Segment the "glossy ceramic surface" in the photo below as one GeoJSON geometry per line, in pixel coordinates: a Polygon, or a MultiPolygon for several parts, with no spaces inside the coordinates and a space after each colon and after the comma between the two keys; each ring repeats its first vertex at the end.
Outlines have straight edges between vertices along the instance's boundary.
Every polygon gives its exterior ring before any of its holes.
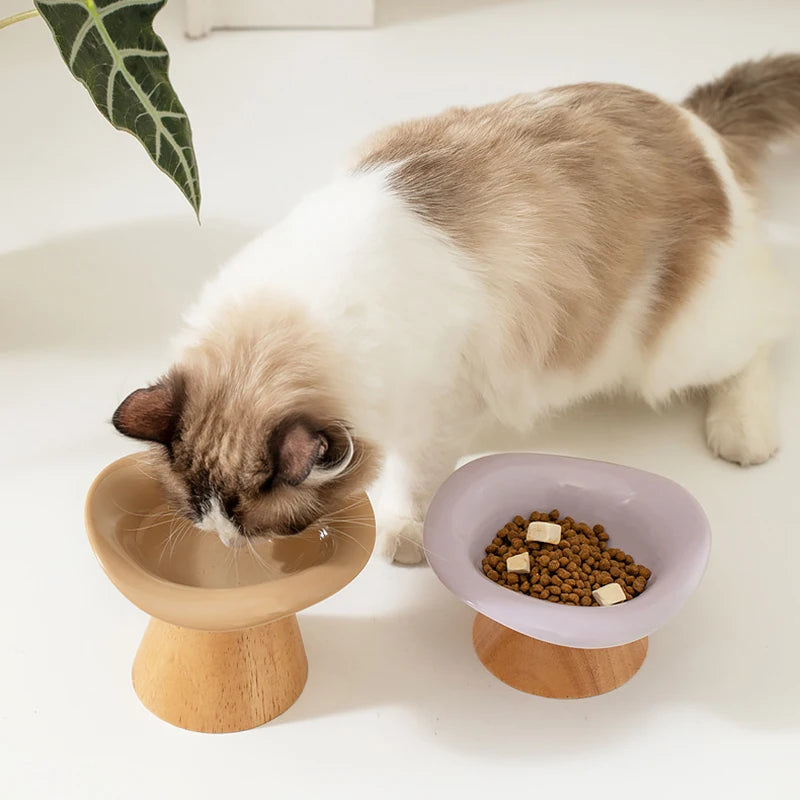
{"type": "Polygon", "coordinates": [[[518,632],[551,643],[570,647],[599,648],[625,644],[649,635],[675,614],[699,584],[710,554],[710,525],[700,505],[686,490],[669,479],[629,467],[568,457],[527,453],[512,453],[481,457],[458,470],[444,483],[432,502],[425,522],[424,539],[430,565],[445,586],[476,611],[518,632]],[[645,593],[632,600],[610,607],[572,607],[544,601],[511,591],[488,580],[481,570],[481,559],[495,532],[516,515],[555,508],[581,522],[605,525],[612,546],[619,547],[653,571],[645,593]]]}
{"type": "Polygon", "coordinates": [[[261,625],[299,611],[330,596],[351,581],[365,565],[374,547],[375,534],[374,517],[366,495],[357,496],[344,515],[332,516],[323,528],[313,527],[291,538],[253,540],[252,547],[232,550],[224,546],[215,535],[197,531],[169,512],[158,482],[143,472],[141,455],[132,455],[112,463],[97,477],[88,494],[86,505],[86,526],[91,546],[109,578],[126,597],[151,616],[176,625],[208,631],[236,630],[261,625]]]}

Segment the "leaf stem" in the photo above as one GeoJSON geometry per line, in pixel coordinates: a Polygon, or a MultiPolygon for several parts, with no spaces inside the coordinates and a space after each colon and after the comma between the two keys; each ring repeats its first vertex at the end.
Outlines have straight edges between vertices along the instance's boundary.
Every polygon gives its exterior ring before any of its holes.
{"type": "Polygon", "coordinates": [[[28,11],[19,13],[0,20],[0,29],[7,27],[18,22],[38,16],[38,12],[35,8],[28,11]]]}

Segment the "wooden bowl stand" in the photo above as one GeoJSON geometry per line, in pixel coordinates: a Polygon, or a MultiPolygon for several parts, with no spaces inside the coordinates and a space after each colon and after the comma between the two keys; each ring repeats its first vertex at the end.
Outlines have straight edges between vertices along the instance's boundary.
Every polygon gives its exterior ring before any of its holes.
{"type": "Polygon", "coordinates": [[[598,649],[583,649],[554,645],[516,632],[478,613],[473,624],[473,646],[481,662],[493,675],[512,687],[525,692],[551,698],[580,698],[598,695],[615,689],[630,679],[638,670],[644,661],[648,647],[648,637],[621,646],[598,649]]]}
{"type": "Polygon", "coordinates": [[[142,703],[158,717],[178,727],[199,732],[221,733],[246,730],[264,724],[287,710],[300,696],[307,678],[307,659],[296,618],[294,614],[264,625],[240,631],[216,632],[192,630],[151,618],[135,658],[132,671],[133,686],[142,703]]]}

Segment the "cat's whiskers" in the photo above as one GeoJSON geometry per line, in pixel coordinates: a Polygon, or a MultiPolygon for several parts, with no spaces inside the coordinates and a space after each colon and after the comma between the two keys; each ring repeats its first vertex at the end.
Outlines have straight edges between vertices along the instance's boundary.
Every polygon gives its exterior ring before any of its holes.
{"type": "Polygon", "coordinates": [[[162,547],[158,562],[159,568],[161,564],[174,535],[175,531],[175,525],[178,518],[176,514],[170,524],[170,528],[167,536],[162,545],[162,547]]]}
{"type": "MultiPolygon", "coordinates": [[[[145,512],[128,509],[121,505],[116,498],[112,498],[112,501],[118,510],[126,514],[137,517],[146,518],[152,516],[153,512],[149,511],[145,512]]],[[[172,509],[167,509],[163,511],[157,513],[159,514],[174,513],[172,509]]]]}
{"type": "Polygon", "coordinates": [[[250,538],[246,537],[246,543],[254,560],[271,576],[279,574],[279,570],[273,565],[269,565],[257,552],[250,538]]]}
{"type": "Polygon", "coordinates": [[[177,531],[170,550],[170,561],[174,557],[175,549],[177,545],[185,536],[192,526],[189,520],[184,519],[182,525],[178,527],[177,531]]]}
{"type": "Polygon", "coordinates": [[[354,536],[338,528],[331,524],[326,524],[325,528],[330,531],[336,536],[343,537],[350,540],[364,551],[367,555],[371,555],[371,550],[368,548],[354,536]]]}
{"type": "Polygon", "coordinates": [[[134,463],[136,467],[139,472],[146,477],[151,480],[158,480],[158,478],[154,475],[145,470],[143,465],[138,461],[134,463]]]}
{"type": "Polygon", "coordinates": [[[355,518],[341,518],[337,516],[336,517],[326,518],[325,520],[321,520],[319,524],[327,523],[328,524],[337,523],[343,525],[351,525],[371,528],[375,526],[374,521],[370,518],[357,519],[355,518]]]}
{"type": "Polygon", "coordinates": [[[147,525],[138,526],[125,529],[126,532],[133,533],[150,530],[154,528],[161,527],[165,525],[175,517],[180,517],[180,512],[164,512],[156,517],[153,517],[154,521],[147,525]]]}
{"type": "Polygon", "coordinates": [[[236,585],[239,586],[240,582],[239,557],[241,548],[237,547],[238,548],[230,548],[233,552],[233,560],[235,577],[236,585]]]}
{"type": "Polygon", "coordinates": [[[220,566],[223,574],[227,576],[230,574],[233,563],[233,557],[232,548],[226,548],[226,551],[222,557],[220,566]]]}
{"type": "Polygon", "coordinates": [[[357,499],[352,502],[333,511],[326,515],[329,516],[335,516],[339,514],[343,513],[351,509],[359,506],[363,504],[363,499],[357,499]]]}

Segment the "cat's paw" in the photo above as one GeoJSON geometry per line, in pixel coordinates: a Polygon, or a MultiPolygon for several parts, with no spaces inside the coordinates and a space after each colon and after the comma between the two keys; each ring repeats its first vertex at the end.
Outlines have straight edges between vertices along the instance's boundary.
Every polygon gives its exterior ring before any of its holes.
{"type": "Polygon", "coordinates": [[[706,433],[709,447],[714,454],[728,461],[744,466],[759,465],[769,460],[778,448],[779,440],[776,422],[772,413],[740,415],[737,409],[730,413],[726,413],[727,409],[716,408],[708,414],[706,425],[706,433]]]}
{"type": "Polygon", "coordinates": [[[378,527],[378,540],[380,553],[388,562],[406,565],[415,565],[425,563],[425,557],[422,541],[423,523],[410,519],[397,518],[385,522],[378,527]]]}
{"type": "Polygon", "coordinates": [[[710,394],[706,425],[707,441],[712,452],[724,459],[745,466],[760,464],[768,460],[777,450],[779,441],[773,376],[769,361],[769,352],[762,349],[741,372],[713,389],[710,394]]]}

